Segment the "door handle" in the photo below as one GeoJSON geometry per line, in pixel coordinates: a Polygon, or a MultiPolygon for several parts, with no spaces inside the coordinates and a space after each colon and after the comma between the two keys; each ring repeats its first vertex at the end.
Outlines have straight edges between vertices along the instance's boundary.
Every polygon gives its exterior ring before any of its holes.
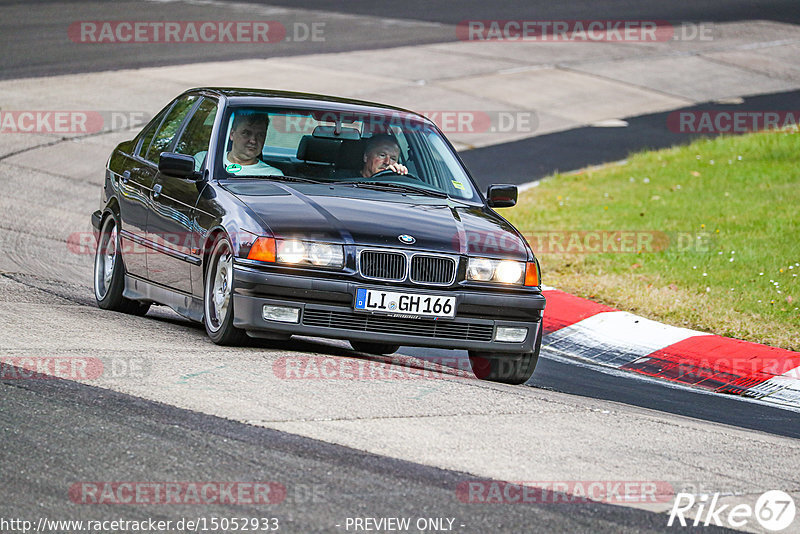
{"type": "Polygon", "coordinates": [[[155,184],[153,188],[153,198],[158,198],[160,194],[162,189],[162,185],[160,184],[155,184]]]}
{"type": "Polygon", "coordinates": [[[122,175],[122,180],[123,184],[127,184],[131,174],[129,170],[125,170],[122,175]]]}

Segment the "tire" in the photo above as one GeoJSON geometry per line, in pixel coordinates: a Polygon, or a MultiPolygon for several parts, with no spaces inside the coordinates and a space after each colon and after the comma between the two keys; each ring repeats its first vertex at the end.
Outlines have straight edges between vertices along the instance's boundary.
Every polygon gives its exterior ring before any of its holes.
{"type": "Polygon", "coordinates": [[[538,362],[543,332],[542,324],[540,321],[534,351],[530,353],[501,353],[469,351],[470,364],[473,372],[478,379],[516,385],[523,384],[528,381],[533,374],[538,362]]]}
{"type": "Polygon", "coordinates": [[[151,303],[128,299],[123,296],[124,286],[125,270],[120,250],[120,239],[118,231],[119,225],[115,214],[109,214],[103,223],[97,245],[94,263],[94,291],[97,304],[102,309],[142,316],[146,314],[150,307],[151,303]]]}
{"type": "Polygon", "coordinates": [[[204,278],[204,309],[203,320],[206,331],[209,337],[216,345],[241,345],[247,338],[245,331],[233,326],[233,300],[232,296],[233,276],[233,259],[232,248],[227,236],[219,236],[212,246],[204,278]]]}
{"type": "Polygon", "coordinates": [[[349,342],[352,348],[357,351],[367,353],[385,355],[391,354],[399,350],[400,345],[394,345],[390,344],[359,341],[350,340],[349,342]]]}

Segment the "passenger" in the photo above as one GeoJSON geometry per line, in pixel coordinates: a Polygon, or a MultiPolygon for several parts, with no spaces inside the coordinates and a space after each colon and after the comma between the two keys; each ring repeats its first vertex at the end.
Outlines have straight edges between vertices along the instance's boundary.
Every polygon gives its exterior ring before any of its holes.
{"type": "Polygon", "coordinates": [[[229,137],[232,143],[231,150],[225,154],[224,166],[227,171],[234,174],[263,176],[268,175],[283,175],[282,171],[265,163],[258,158],[262,153],[270,117],[265,113],[237,113],[234,119],[229,137]]]}
{"type": "MultiPolygon", "coordinates": [[[[259,112],[243,113],[239,112],[235,114],[229,137],[231,144],[231,150],[225,153],[223,162],[225,170],[231,174],[253,176],[283,175],[282,171],[265,163],[258,158],[262,153],[269,122],[268,114],[259,112]]],[[[206,150],[195,155],[196,168],[200,168],[206,155],[206,150]]]]}

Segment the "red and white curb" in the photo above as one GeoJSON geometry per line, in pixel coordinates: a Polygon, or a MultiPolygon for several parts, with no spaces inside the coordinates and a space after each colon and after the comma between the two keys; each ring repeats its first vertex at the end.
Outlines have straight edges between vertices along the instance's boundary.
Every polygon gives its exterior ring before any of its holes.
{"type": "Polygon", "coordinates": [[[721,393],[735,394],[784,406],[800,408],[800,353],[667,325],[628,313],[545,286],[542,291],[547,300],[544,322],[545,335],[543,345],[564,354],[604,365],[721,393]]]}

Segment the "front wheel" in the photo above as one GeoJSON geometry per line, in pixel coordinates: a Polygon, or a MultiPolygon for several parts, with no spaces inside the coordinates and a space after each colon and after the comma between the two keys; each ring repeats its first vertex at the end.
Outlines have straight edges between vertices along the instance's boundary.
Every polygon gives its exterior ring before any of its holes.
{"type": "Polygon", "coordinates": [[[490,352],[469,351],[470,364],[473,372],[478,379],[496,382],[518,385],[527,382],[533,374],[538,362],[543,332],[542,322],[540,323],[537,334],[537,338],[533,352],[525,353],[509,354],[490,352]]]}
{"type": "Polygon", "coordinates": [[[118,230],[118,223],[115,215],[111,214],[107,216],[102,226],[97,245],[94,266],[94,292],[98,306],[102,309],[137,315],[145,315],[150,307],[150,303],[133,300],[123,297],[125,271],[120,250],[120,238],[118,230]]]}
{"type": "Polygon", "coordinates": [[[206,270],[204,288],[204,325],[209,338],[215,343],[221,345],[239,345],[246,339],[246,332],[233,326],[233,298],[232,294],[233,278],[233,258],[232,249],[227,237],[221,236],[214,242],[206,270]]]}

